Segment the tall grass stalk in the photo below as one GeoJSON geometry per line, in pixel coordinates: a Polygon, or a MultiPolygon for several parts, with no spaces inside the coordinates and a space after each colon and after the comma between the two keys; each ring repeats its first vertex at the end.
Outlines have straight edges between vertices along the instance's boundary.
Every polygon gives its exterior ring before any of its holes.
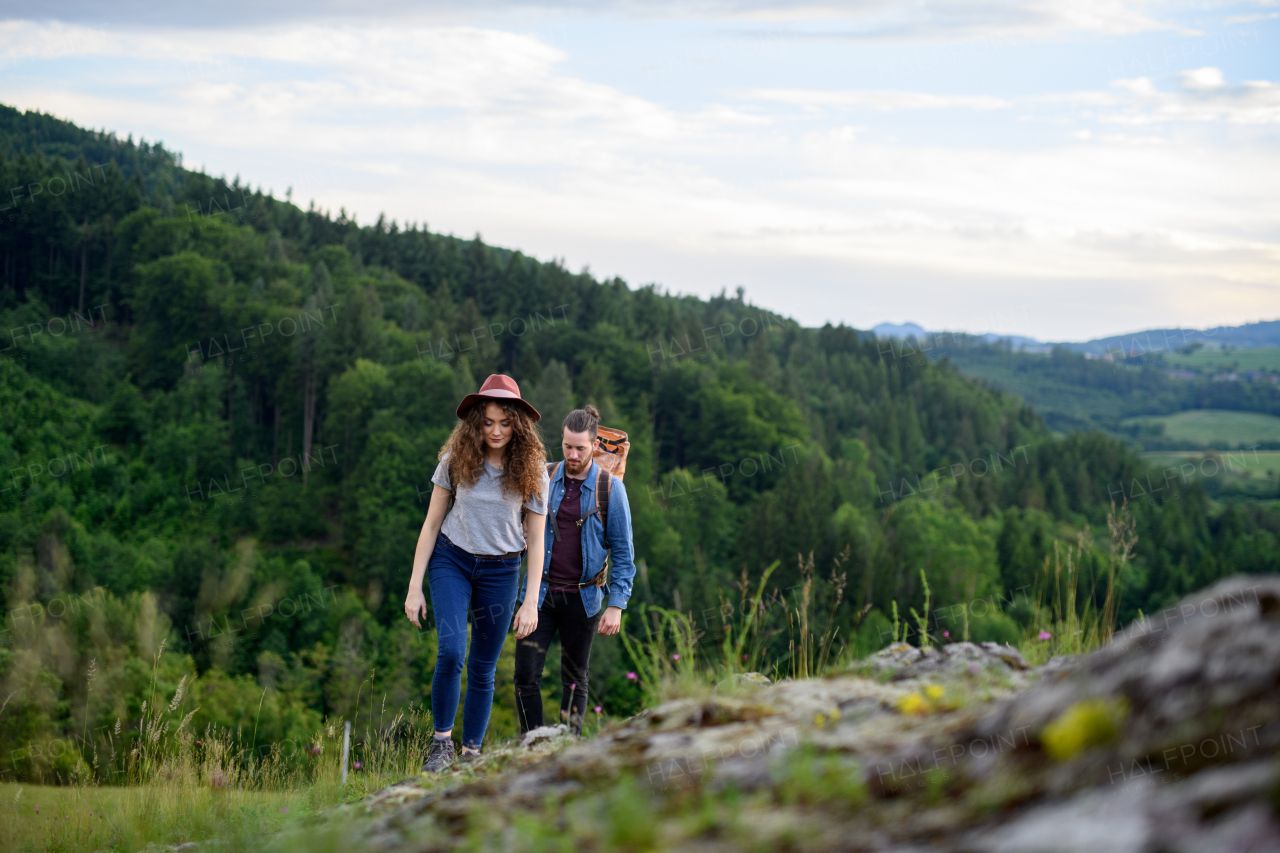
{"type": "MultiPolygon", "coordinates": [[[[836,572],[842,569],[850,554],[850,546],[846,545],[836,560],[832,570],[831,582],[833,593],[826,618],[826,629],[819,643],[819,655],[815,670],[819,674],[825,671],[830,660],[833,646],[840,628],[836,623],[836,616],[843,599],[844,591],[847,584],[847,571],[836,572]]],[[[855,617],[855,626],[859,623],[866,609],[855,617]]]]}
{"type": "Polygon", "coordinates": [[[638,610],[638,620],[644,631],[644,639],[632,638],[625,629],[618,633],[624,647],[636,665],[642,691],[649,702],[656,703],[675,695],[686,695],[704,690],[707,684],[696,668],[696,651],[700,634],[685,613],[643,603],[638,610]]]}
{"type": "Polygon", "coordinates": [[[812,592],[814,569],[814,556],[811,550],[806,561],[798,558],[798,566],[802,580],[800,594],[800,601],[793,611],[788,611],[789,617],[793,612],[799,629],[798,648],[796,639],[791,640],[791,677],[796,678],[808,678],[811,674],[812,652],[812,636],[809,624],[809,611],[812,592]]]}
{"type": "Polygon", "coordinates": [[[924,570],[920,569],[920,574],[925,594],[924,609],[924,615],[917,613],[913,607],[909,609],[917,624],[917,628],[920,636],[919,647],[923,649],[929,648],[928,617],[931,601],[931,591],[924,570]]]}
{"type": "MultiPolygon", "coordinates": [[[[726,676],[748,671],[756,671],[759,667],[765,636],[761,630],[764,614],[764,591],[770,577],[779,566],[779,561],[774,561],[763,572],[754,596],[749,596],[749,579],[744,568],[739,586],[741,598],[736,622],[729,622],[722,643],[722,662],[726,676]]],[[[721,613],[732,612],[732,608],[726,610],[726,604],[722,599],[721,613]]]]}
{"type": "Polygon", "coordinates": [[[1101,607],[1094,606],[1095,589],[1080,591],[1081,573],[1092,542],[1088,526],[1077,533],[1075,544],[1066,546],[1055,540],[1052,557],[1046,555],[1042,572],[1042,583],[1037,585],[1036,601],[1033,606],[1035,616],[1023,639],[1021,650],[1030,663],[1036,664],[1058,655],[1073,655],[1087,653],[1103,646],[1111,640],[1115,632],[1122,571],[1132,556],[1138,540],[1135,522],[1126,504],[1117,510],[1113,504],[1107,516],[1110,545],[1105,596],[1101,607]]]}
{"type": "MultiPolygon", "coordinates": [[[[798,632],[790,644],[790,676],[794,678],[808,678],[824,673],[831,658],[840,627],[835,620],[847,581],[847,572],[840,571],[850,555],[847,545],[843,552],[835,559],[829,580],[830,598],[821,632],[815,631],[811,612],[817,603],[814,580],[815,568],[813,552],[805,559],[797,559],[802,581],[797,605],[787,611],[789,628],[798,632]]],[[[860,621],[861,613],[856,618],[860,621]]]]}
{"type": "Polygon", "coordinates": [[[716,613],[723,633],[717,645],[702,643],[704,634],[685,613],[645,604],[628,619],[620,636],[627,655],[634,664],[646,705],[677,696],[706,694],[714,684],[722,688],[738,684],[737,677],[745,672],[760,672],[771,677],[809,678],[820,675],[833,665],[843,665],[845,652],[850,647],[848,629],[856,629],[871,608],[870,604],[854,615],[850,624],[842,625],[838,619],[847,584],[846,564],[851,549],[846,548],[834,561],[829,578],[816,578],[814,554],[797,555],[797,567],[800,578],[795,596],[788,600],[780,589],[769,590],[769,583],[780,564],[774,560],[755,581],[744,570],[738,584],[739,600],[735,603],[721,595],[718,609],[703,611],[709,626],[716,613]],[[786,653],[768,663],[763,659],[767,650],[785,643],[786,653]]]}
{"type": "Polygon", "coordinates": [[[1107,591],[1102,614],[1103,629],[1105,633],[1104,642],[1109,642],[1114,634],[1118,596],[1118,584],[1121,573],[1134,552],[1138,539],[1136,531],[1136,522],[1129,509],[1126,500],[1117,511],[1114,501],[1111,502],[1107,520],[1110,542],[1107,591]]]}

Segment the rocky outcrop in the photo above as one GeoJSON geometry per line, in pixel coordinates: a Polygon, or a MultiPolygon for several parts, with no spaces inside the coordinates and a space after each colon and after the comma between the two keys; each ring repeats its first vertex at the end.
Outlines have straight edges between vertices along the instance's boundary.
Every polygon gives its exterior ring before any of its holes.
{"type": "Polygon", "coordinates": [[[721,849],[1012,851],[1280,851],[1280,578],[1232,578],[1130,627],[1097,653],[1032,668],[1010,647],[964,643],[923,650],[897,644],[861,662],[845,676],[768,684],[737,680],[705,696],[668,701],[586,741],[568,741],[556,732],[527,748],[500,750],[463,775],[440,782],[410,780],[371,797],[361,806],[374,816],[357,841],[368,849],[449,849],[523,827],[550,826],[570,836],[597,833],[616,848],[721,849]]]}
{"type": "Polygon", "coordinates": [[[966,674],[977,675],[984,671],[1024,671],[1029,668],[1021,654],[1015,649],[992,642],[978,643],[960,642],[939,647],[917,648],[905,643],[896,643],[862,661],[857,668],[868,674],[898,680],[931,677],[956,677],[966,674]]]}

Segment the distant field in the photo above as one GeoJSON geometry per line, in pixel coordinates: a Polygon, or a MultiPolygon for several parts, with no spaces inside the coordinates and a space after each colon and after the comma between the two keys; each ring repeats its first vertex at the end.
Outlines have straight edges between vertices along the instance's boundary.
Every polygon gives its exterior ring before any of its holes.
{"type": "Polygon", "coordinates": [[[1280,346],[1267,348],[1227,350],[1203,349],[1189,355],[1177,353],[1165,353],[1165,360],[1172,367],[1214,373],[1233,370],[1243,371],[1254,370],[1280,372],[1280,346]]]}
{"type": "Polygon", "coordinates": [[[1242,498],[1269,501],[1280,498],[1280,451],[1264,451],[1238,450],[1234,451],[1155,451],[1142,454],[1143,459],[1157,467],[1158,473],[1153,476],[1155,483],[1198,480],[1210,497],[1219,499],[1242,498]]]}
{"type": "Polygon", "coordinates": [[[1280,451],[1245,450],[1228,452],[1180,451],[1153,451],[1140,454],[1143,459],[1160,468],[1186,470],[1180,467],[1188,463],[1196,467],[1196,473],[1187,476],[1229,476],[1239,480],[1272,480],[1280,471],[1280,451]]]}
{"type": "Polygon", "coordinates": [[[1205,446],[1247,446],[1265,442],[1280,441],[1280,417],[1253,412],[1205,409],[1186,411],[1166,416],[1150,416],[1124,419],[1122,425],[1150,427],[1163,424],[1164,428],[1161,438],[1174,441],[1184,441],[1205,446]]]}

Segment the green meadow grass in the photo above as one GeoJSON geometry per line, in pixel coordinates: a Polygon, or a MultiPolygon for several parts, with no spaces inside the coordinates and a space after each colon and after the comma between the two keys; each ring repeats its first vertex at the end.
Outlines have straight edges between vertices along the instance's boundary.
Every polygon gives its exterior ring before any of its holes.
{"type": "Polygon", "coordinates": [[[1173,353],[1164,355],[1169,367],[1214,373],[1231,370],[1255,370],[1280,372],[1280,346],[1267,348],[1222,350],[1218,349],[1202,349],[1190,354],[1173,353]]]}
{"type": "Polygon", "coordinates": [[[341,791],[330,786],[281,791],[246,788],[191,787],[160,783],[136,786],[47,786],[4,783],[0,785],[0,847],[11,853],[30,851],[64,851],[74,853],[104,850],[131,851],[145,849],[149,844],[176,845],[187,841],[220,838],[230,850],[252,850],[262,837],[282,830],[342,801],[341,791]]]}
{"type": "Polygon", "coordinates": [[[1188,477],[1205,476],[1223,476],[1237,480],[1272,480],[1280,473],[1280,451],[1254,450],[1210,452],[1197,451],[1152,451],[1141,453],[1143,459],[1163,470],[1173,468],[1188,472],[1188,477]],[[1196,470],[1181,468],[1186,464],[1193,465],[1196,470]],[[1216,475],[1214,464],[1205,460],[1217,460],[1216,475]]]}
{"type": "Polygon", "coordinates": [[[1185,411],[1172,415],[1128,418],[1121,423],[1126,426],[1145,426],[1164,425],[1162,438],[1174,441],[1185,441],[1207,447],[1244,447],[1265,442],[1280,442],[1280,417],[1254,412],[1206,409],[1185,411]]]}

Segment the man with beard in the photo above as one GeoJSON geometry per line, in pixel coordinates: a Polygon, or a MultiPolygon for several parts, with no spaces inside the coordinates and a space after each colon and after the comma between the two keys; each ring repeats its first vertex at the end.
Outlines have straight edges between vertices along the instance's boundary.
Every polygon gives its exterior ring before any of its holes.
{"type": "Polygon", "coordinates": [[[562,445],[565,461],[552,466],[543,562],[549,567],[540,584],[537,628],[517,643],[515,670],[516,701],[521,733],[544,725],[540,684],[549,642],[558,631],[562,645],[561,668],[562,694],[560,717],[579,735],[588,702],[588,668],[594,634],[613,635],[620,631],[622,612],[631,594],[634,572],[631,520],[624,484],[592,460],[598,440],[599,413],[592,405],[569,413],[562,426],[562,445]]]}

